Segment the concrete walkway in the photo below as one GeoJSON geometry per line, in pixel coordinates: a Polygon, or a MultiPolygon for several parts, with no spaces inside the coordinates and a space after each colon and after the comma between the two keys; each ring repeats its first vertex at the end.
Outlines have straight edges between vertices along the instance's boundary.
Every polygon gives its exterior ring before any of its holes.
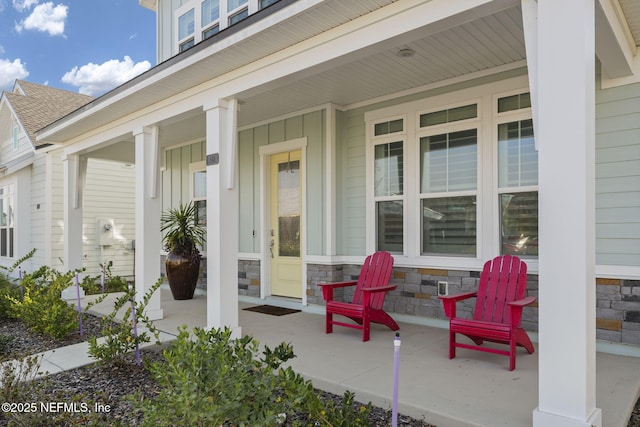
{"type": "MultiPolygon", "coordinates": [[[[519,351],[516,371],[508,371],[508,357],[459,349],[457,359],[447,359],[448,340],[446,329],[400,322],[401,339],[399,412],[441,427],[452,426],[531,426],[532,412],[538,401],[538,354],[529,355],[523,350],[519,351]]],[[[294,369],[312,381],[316,387],[339,394],[347,390],[355,392],[358,400],[386,408],[391,408],[393,372],[393,332],[379,325],[372,326],[371,341],[363,344],[359,331],[338,327],[329,335],[324,334],[324,315],[302,312],[280,317],[240,310],[240,323],[243,334],[251,335],[263,345],[275,346],[283,341],[291,343],[297,356],[289,362],[294,369]]],[[[603,427],[626,427],[630,413],[640,392],[640,358],[597,353],[597,405],[603,411],[603,427]]],[[[179,326],[204,327],[206,323],[206,296],[199,296],[187,301],[173,301],[169,291],[162,289],[163,319],[155,322],[156,327],[163,332],[162,339],[169,340],[174,337],[179,326]]],[[[44,354],[43,369],[52,373],[94,362],[87,354],[87,344],[82,343],[44,354]]],[[[97,314],[108,314],[113,300],[109,299],[91,309],[97,314]]],[[[255,304],[240,302],[240,309],[255,304]]],[[[273,305],[296,305],[271,301],[273,305]]],[[[260,305],[266,301],[254,301],[260,305]]]]}

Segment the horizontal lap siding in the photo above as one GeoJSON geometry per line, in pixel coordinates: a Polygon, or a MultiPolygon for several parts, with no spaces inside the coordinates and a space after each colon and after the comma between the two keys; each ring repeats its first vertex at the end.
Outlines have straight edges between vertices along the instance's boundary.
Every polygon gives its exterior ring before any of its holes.
{"type": "Polygon", "coordinates": [[[636,84],[597,91],[596,110],[596,233],[597,263],[603,265],[617,265],[640,266],[640,84],[636,84]]]}
{"type": "Polygon", "coordinates": [[[46,213],[51,215],[50,222],[52,228],[51,230],[50,255],[49,266],[58,269],[62,269],[64,262],[64,191],[62,155],[61,151],[52,152],[49,166],[51,170],[48,174],[52,178],[47,190],[50,194],[50,206],[51,212],[46,213]]]}
{"type": "Polygon", "coordinates": [[[125,277],[133,276],[133,267],[134,257],[130,242],[135,239],[135,168],[121,163],[93,159],[89,159],[88,165],[83,204],[83,239],[84,243],[83,252],[84,258],[83,262],[88,274],[93,275],[100,273],[100,263],[113,263],[111,270],[113,274],[125,277]],[[98,240],[97,223],[98,218],[114,220],[115,238],[114,245],[99,246],[98,240]]]}
{"type": "Polygon", "coordinates": [[[46,174],[47,160],[47,155],[44,154],[35,156],[32,168],[31,203],[31,245],[36,251],[31,261],[32,268],[37,268],[47,263],[46,254],[46,241],[49,231],[47,228],[47,179],[46,174]]]}

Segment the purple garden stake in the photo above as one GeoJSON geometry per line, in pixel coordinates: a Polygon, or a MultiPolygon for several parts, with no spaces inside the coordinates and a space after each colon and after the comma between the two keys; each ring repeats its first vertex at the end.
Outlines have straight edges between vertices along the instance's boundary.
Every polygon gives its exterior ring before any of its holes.
{"type": "MultiPolygon", "coordinates": [[[[139,345],[138,341],[137,320],[136,310],[135,303],[135,298],[132,298],[131,302],[132,312],[132,320],[134,336],[136,348],[136,361],[138,366],[142,365],[141,364],[141,358],[139,345]]],[[[131,290],[131,285],[130,288],[131,290]]]]}
{"type": "Polygon", "coordinates": [[[24,290],[22,284],[22,282],[23,276],[21,267],[18,267],[19,286],[20,292],[22,297],[24,297],[24,290]]]}
{"type": "Polygon", "coordinates": [[[105,291],[105,266],[103,262],[102,269],[101,282],[102,292],[104,295],[105,291]]]}
{"type": "Polygon", "coordinates": [[[398,411],[398,391],[399,369],[399,363],[400,349],[401,343],[399,333],[396,333],[394,340],[394,367],[393,390],[392,417],[392,427],[397,427],[398,411]]]}
{"type": "Polygon", "coordinates": [[[77,295],[77,307],[79,323],[79,332],[81,337],[83,337],[83,328],[81,303],[80,292],[80,287],[79,282],[78,273],[76,273],[75,280],[77,295]]]}

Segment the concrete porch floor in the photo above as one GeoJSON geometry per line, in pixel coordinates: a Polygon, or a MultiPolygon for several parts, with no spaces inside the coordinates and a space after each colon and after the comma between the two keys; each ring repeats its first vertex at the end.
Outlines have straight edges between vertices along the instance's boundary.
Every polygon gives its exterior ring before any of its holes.
{"type": "MultiPolygon", "coordinates": [[[[531,355],[519,348],[516,371],[508,371],[508,357],[461,349],[457,349],[457,359],[448,360],[448,330],[407,323],[399,322],[401,338],[399,392],[399,412],[439,426],[531,426],[532,412],[538,403],[538,352],[531,355]]],[[[243,335],[250,335],[264,345],[272,347],[283,341],[291,343],[297,357],[288,362],[296,371],[312,381],[315,387],[338,394],[351,389],[360,402],[369,402],[387,409],[391,408],[393,373],[394,333],[380,325],[372,326],[371,340],[363,344],[360,331],[335,326],[333,334],[324,334],[324,315],[304,311],[279,317],[241,310],[256,304],[284,305],[272,300],[240,301],[239,321],[243,335]]],[[[597,406],[602,409],[604,427],[626,427],[630,413],[640,393],[640,358],[597,353],[597,406]]],[[[193,300],[175,301],[167,289],[161,289],[164,318],[155,322],[157,329],[174,336],[179,326],[186,325],[190,328],[206,326],[206,296],[197,294],[193,300]]],[[[113,299],[109,299],[91,309],[98,314],[109,314],[113,299]]]]}

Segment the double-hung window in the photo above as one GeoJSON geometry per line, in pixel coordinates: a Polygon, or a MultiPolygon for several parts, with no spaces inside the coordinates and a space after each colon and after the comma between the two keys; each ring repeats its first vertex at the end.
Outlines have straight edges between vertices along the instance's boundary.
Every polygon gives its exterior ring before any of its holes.
{"type": "Polygon", "coordinates": [[[0,256],[14,258],[14,240],[15,218],[14,214],[15,206],[14,184],[9,184],[0,187],[0,256]]]}
{"type": "Polygon", "coordinates": [[[181,52],[189,48],[195,44],[195,8],[191,8],[179,14],[178,19],[178,51],[181,52]]]}
{"type": "Polygon", "coordinates": [[[497,103],[498,185],[500,232],[500,248],[502,254],[538,256],[538,156],[535,146],[529,92],[499,98],[497,103]]]}
{"type": "Polygon", "coordinates": [[[229,25],[232,25],[238,22],[247,17],[249,12],[248,7],[248,0],[227,0],[228,22],[229,25]]]}
{"type": "Polygon", "coordinates": [[[404,118],[398,118],[383,122],[376,123],[373,130],[374,148],[374,186],[373,184],[376,222],[376,244],[377,250],[382,250],[394,253],[403,253],[404,239],[404,118]]]}
{"type": "Polygon", "coordinates": [[[196,207],[196,224],[202,225],[206,225],[206,198],[207,194],[206,183],[206,166],[205,162],[191,163],[189,168],[191,177],[191,199],[196,207]]]}
{"type": "Polygon", "coordinates": [[[533,268],[537,268],[538,242],[538,157],[534,139],[530,97],[526,89],[526,79],[519,77],[388,106],[364,113],[367,125],[366,214],[366,249],[384,250],[404,256],[403,262],[441,268],[445,266],[478,268],[483,261],[499,254],[510,254],[533,258],[533,268]]]}
{"type": "Polygon", "coordinates": [[[476,256],[477,240],[477,210],[478,142],[477,103],[458,107],[420,114],[418,137],[420,163],[419,188],[421,228],[421,255],[476,256]]]}
{"type": "Polygon", "coordinates": [[[243,20],[250,15],[275,3],[280,0],[190,0],[182,2],[182,5],[175,10],[174,17],[177,36],[177,53],[181,52],[204,40],[213,36],[222,30],[243,20]]]}
{"type": "Polygon", "coordinates": [[[201,16],[202,38],[203,40],[208,38],[219,32],[220,28],[219,22],[220,16],[220,7],[219,0],[203,0],[201,4],[201,16]]]}

